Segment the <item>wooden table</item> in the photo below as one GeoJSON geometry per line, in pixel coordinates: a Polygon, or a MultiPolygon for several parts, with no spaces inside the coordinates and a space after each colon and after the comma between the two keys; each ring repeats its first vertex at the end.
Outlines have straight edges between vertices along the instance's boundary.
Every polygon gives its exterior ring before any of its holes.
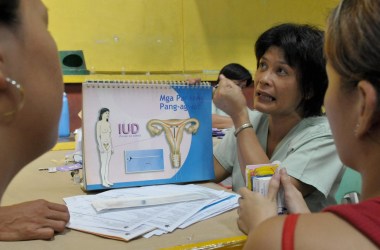
{"type": "MultiPolygon", "coordinates": [[[[40,240],[17,242],[0,242],[0,249],[36,249],[40,250],[47,249],[87,249],[93,250],[100,249],[156,249],[175,246],[179,245],[190,244],[243,235],[238,228],[236,223],[237,217],[236,209],[210,219],[195,224],[185,229],[178,229],[171,233],[161,236],[156,236],[147,239],[143,238],[136,239],[129,242],[107,239],[97,236],[69,229],[63,233],[55,236],[55,238],[49,241],[40,240]]],[[[50,151],[24,168],[15,178],[10,185],[5,193],[2,201],[2,205],[8,205],[41,198],[51,201],[64,204],[62,198],[72,196],[84,194],[79,185],[74,183],[69,172],[63,172],[49,173],[46,171],[40,171],[37,169],[61,165],[63,164],[65,155],[71,153],[68,151],[50,151]]],[[[222,188],[218,185],[213,183],[205,183],[206,186],[217,189],[222,188]]]]}

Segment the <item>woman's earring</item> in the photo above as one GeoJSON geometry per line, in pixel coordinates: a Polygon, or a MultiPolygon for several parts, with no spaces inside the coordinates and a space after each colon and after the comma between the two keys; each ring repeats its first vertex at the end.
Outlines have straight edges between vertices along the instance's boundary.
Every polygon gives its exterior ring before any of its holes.
{"type": "Polygon", "coordinates": [[[357,123],[354,130],[354,135],[357,136],[358,134],[358,130],[360,126],[360,125],[361,124],[357,123]]]}
{"type": "Polygon", "coordinates": [[[13,92],[12,93],[11,95],[13,99],[13,100],[5,102],[0,104],[2,107],[0,108],[5,110],[0,112],[0,113],[2,117],[2,121],[4,121],[8,122],[12,121],[15,114],[23,107],[24,103],[24,90],[22,86],[14,80],[13,80],[9,78],[5,78],[5,80],[10,86],[9,91],[13,92]]]}

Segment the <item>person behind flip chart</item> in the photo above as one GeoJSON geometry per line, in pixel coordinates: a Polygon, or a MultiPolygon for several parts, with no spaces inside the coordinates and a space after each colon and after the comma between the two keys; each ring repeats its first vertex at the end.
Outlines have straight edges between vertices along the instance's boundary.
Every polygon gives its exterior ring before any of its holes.
{"type": "MultiPolygon", "coordinates": [[[[218,78],[216,82],[215,87],[217,87],[219,82],[219,76],[223,75],[232,81],[242,89],[246,88],[252,85],[252,76],[248,69],[241,65],[237,63],[231,63],[224,66],[219,73],[218,78]]],[[[223,129],[233,127],[233,122],[231,118],[222,110],[216,107],[212,101],[212,128],[218,128],[223,129]]]]}

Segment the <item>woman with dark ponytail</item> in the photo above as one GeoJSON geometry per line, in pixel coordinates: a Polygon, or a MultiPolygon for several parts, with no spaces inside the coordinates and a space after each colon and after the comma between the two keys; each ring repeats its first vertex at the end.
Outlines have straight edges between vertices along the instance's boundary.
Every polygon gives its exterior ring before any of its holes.
{"type": "Polygon", "coordinates": [[[347,204],[328,207],[321,213],[309,213],[301,195],[290,182],[285,170],[280,170],[271,181],[269,195],[265,197],[255,194],[245,189],[241,190],[238,225],[242,230],[248,234],[248,240],[244,249],[380,249],[380,165],[380,59],[380,1],[374,0],[342,0],[329,16],[324,47],[327,63],[328,87],[324,101],[326,112],[331,128],[339,156],[343,163],[361,173],[362,177],[362,186],[361,201],[357,204],[347,204]],[[286,201],[290,214],[286,216],[275,216],[276,201],[275,197],[280,184],[284,187],[286,201]]]}

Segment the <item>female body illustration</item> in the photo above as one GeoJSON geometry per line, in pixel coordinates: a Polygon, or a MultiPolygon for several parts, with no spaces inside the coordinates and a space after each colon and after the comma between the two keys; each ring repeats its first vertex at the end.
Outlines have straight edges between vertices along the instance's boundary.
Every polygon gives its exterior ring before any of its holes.
{"type": "Polygon", "coordinates": [[[109,181],[108,177],[109,173],[109,166],[111,155],[113,152],[111,134],[111,126],[109,120],[110,112],[108,108],[102,108],[99,112],[99,118],[96,124],[96,135],[99,152],[101,167],[100,165],[100,170],[101,182],[104,187],[109,187],[114,184],[109,181]]]}

